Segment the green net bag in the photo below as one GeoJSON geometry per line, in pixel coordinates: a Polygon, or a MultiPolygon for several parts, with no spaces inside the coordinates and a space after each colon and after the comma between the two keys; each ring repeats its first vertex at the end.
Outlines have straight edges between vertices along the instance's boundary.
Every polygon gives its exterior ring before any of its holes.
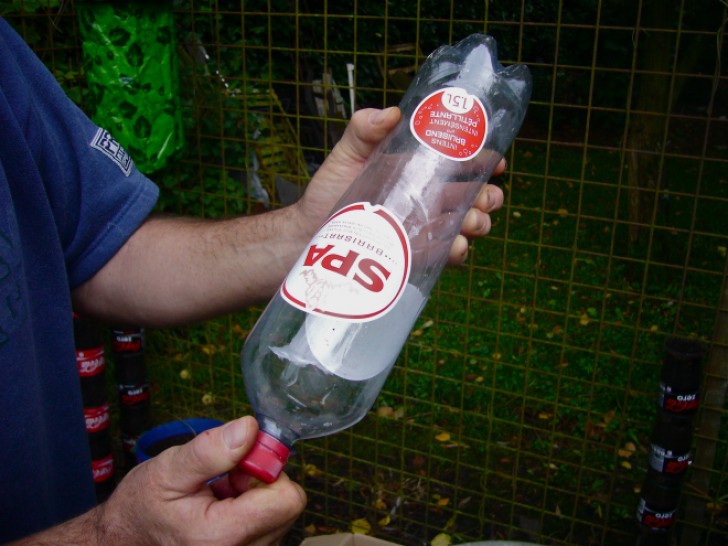
{"type": "Polygon", "coordinates": [[[95,123],[109,131],[128,151],[141,171],[151,173],[163,167],[183,145],[183,136],[172,8],[168,2],[133,3],[77,2],[79,31],[83,44],[85,73],[90,94],[91,116],[95,123]]]}

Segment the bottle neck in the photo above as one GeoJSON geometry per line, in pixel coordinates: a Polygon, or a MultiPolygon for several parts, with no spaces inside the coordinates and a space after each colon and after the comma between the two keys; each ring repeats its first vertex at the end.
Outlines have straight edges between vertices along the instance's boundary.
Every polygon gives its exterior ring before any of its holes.
{"type": "Polygon", "coordinates": [[[290,429],[277,422],[265,415],[261,414],[256,414],[256,418],[259,424],[259,430],[276,439],[290,449],[294,442],[299,439],[299,435],[290,429]]]}

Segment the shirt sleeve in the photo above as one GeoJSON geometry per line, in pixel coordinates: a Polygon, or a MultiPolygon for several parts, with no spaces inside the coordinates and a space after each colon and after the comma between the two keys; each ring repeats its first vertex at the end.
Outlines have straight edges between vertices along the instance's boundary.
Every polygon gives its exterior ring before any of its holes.
{"type": "Polygon", "coordinates": [[[72,289],[84,283],[106,264],[152,211],[158,197],[158,187],[135,167],[132,159],[109,133],[92,122],[65,94],[52,75],[25,43],[4,20],[0,19],[0,38],[13,53],[13,58],[5,61],[11,65],[3,67],[3,89],[13,102],[17,120],[23,128],[27,146],[31,147],[36,169],[44,183],[45,195],[38,197],[47,200],[53,213],[72,289]]]}

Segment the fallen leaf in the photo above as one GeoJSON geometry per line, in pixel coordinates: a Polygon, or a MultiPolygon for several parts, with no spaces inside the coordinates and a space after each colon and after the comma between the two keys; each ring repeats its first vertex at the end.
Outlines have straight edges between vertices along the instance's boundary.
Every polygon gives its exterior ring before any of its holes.
{"type": "Polygon", "coordinates": [[[235,324],[232,329],[234,333],[242,337],[246,337],[248,333],[248,331],[242,328],[239,324],[235,324]]]}
{"type": "Polygon", "coordinates": [[[216,348],[214,345],[208,344],[206,345],[202,345],[201,348],[202,352],[209,356],[214,354],[216,352],[216,348]]]}
{"type": "Polygon", "coordinates": [[[391,521],[391,517],[390,515],[386,515],[386,516],[378,521],[378,525],[381,527],[384,527],[388,525],[391,521]]]}
{"type": "Polygon", "coordinates": [[[384,406],[383,407],[379,407],[376,411],[377,416],[382,417],[386,417],[391,418],[394,414],[394,410],[392,407],[384,406]]]}
{"type": "Polygon", "coordinates": [[[632,468],[632,466],[630,462],[625,460],[621,462],[621,466],[626,469],[628,469],[628,470],[632,468]]]}
{"type": "Polygon", "coordinates": [[[313,524],[307,525],[309,526],[304,527],[304,531],[307,536],[311,536],[315,534],[316,534],[317,530],[315,525],[313,524]]]}
{"type": "Polygon", "coordinates": [[[322,475],[322,471],[312,464],[305,464],[303,469],[305,474],[310,477],[314,478],[318,477],[322,475]]]}
{"type": "Polygon", "coordinates": [[[451,536],[445,533],[440,533],[433,538],[430,544],[432,546],[449,546],[452,544],[452,540],[451,536]]]}
{"type": "Polygon", "coordinates": [[[450,433],[444,432],[443,432],[435,436],[435,439],[440,442],[446,442],[450,441],[451,437],[450,433]]]}
{"type": "Polygon", "coordinates": [[[618,456],[628,459],[636,452],[636,445],[632,442],[627,442],[624,447],[618,450],[618,456]]]}
{"type": "Polygon", "coordinates": [[[352,521],[351,528],[351,532],[357,534],[361,534],[368,535],[371,531],[371,526],[369,522],[368,522],[366,518],[362,518],[352,521]]]}
{"type": "Polygon", "coordinates": [[[388,508],[386,503],[382,498],[378,498],[374,501],[373,506],[375,509],[384,511],[388,508]]]}
{"type": "Polygon", "coordinates": [[[564,217],[568,216],[568,210],[565,208],[559,208],[557,212],[560,217],[564,217]]]}
{"type": "Polygon", "coordinates": [[[437,505],[440,506],[445,506],[449,505],[450,501],[450,499],[448,498],[441,498],[437,500],[437,505]]]}
{"type": "Polygon", "coordinates": [[[602,423],[599,424],[600,427],[602,427],[606,428],[614,418],[615,412],[614,410],[609,410],[605,415],[602,423]]]}
{"type": "Polygon", "coordinates": [[[706,510],[709,515],[716,515],[720,514],[723,510],[723,505],[719,503],[709,502],[707,503],[706,504],[706,510]]]}
{"type": "Polygon", "coordinates": [[[583,313],[580,317],[579,321],[580,325],[585,326],[586,326],[590,323],[590,319],[589,316],[585,313],[583,313]]]}

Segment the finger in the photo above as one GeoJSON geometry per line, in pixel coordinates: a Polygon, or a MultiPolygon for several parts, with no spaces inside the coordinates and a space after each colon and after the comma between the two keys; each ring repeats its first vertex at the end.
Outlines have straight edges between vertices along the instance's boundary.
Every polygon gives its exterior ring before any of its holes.
{"type": "Polygon", "coordinates": [[[492,177],[496,177],[500,175],[505,171],[507,164],[505,159],[503,158],[502,157],[500,161],[494,170],[492,174],[492,177]]]}
{"type": "Polygon", "coordinates": [[[502,207],[504,200],[504,195],[502,189],[499,187],[491,184],[487,184],[482,187],[473,204],[473,208],[477,209],[484,212],[493,212],[500,209],[502,207]]]}
{"type": "Polygon", "coordinates": [[[238,496],[239,492],[232,485],[228,475],[227,474],[208,484],[213,493],[217,499],[221,499],[238,496]]]}
{"type": "Polygon", "coordinates": [[[259,482],[240,468],[237,466],[231,470],[228,475],[228,480],[231,488],[239,494],[244,492],[256,486],[259,482]]]}
{"type": "Polygon", "coordinates": [[[492,228],[491,218],[489,214],[475,208],[471,208],[466,215],[461,226],[461,234],[468,238],[481,237],[488,234],[492,228]]]}
{"type": "Polygon", "coordinates": [[[459,265],[465,262],[468,255],[468,246],[469,244],[467,238],[461,234],[458,234],[454,240],[451,247],[448,262],[449,265],[459,265]]]}
{"type": "Polygon", "coordinates": [[[248,537],[268,537],[279,532],[281,528],[287,528],[292,524],[305,508],[307,500],[304,490],[297,484],[291,481],[286,474],[282,473],[276,481],[271,484],[259,484],[238,497],[229,505],[224,507],[227,516],[225,520],[234,521],[239,525],[244,521],[245,533],[248,537]]]}
{"type": "Polygon", "coordinates": [[[258,432],[257,422],[253,417],[247,416],[205,431],[186,444],[167,450],[151,461],[161,466],[160,471],[165,479],[165,484],[170,492],[175,491],[183,494],[195,491],[208,480],[232,469],[250,449],[254,443],[258,432]]]}

